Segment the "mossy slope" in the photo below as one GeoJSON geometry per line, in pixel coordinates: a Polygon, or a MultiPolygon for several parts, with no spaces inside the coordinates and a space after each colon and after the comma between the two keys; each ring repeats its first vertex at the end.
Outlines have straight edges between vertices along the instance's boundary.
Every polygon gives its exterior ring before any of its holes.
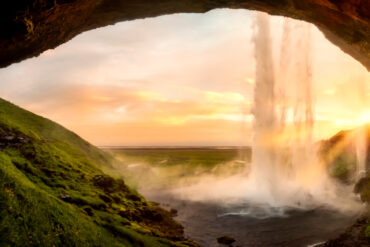
{"type": "Polygon", "coordinates": [[[99,167],[109,164],[111,157],[99,149],[91,145],[73,133],[53,122],[22,109],[0,98],[0,246],[159,246],[197,246],[193,243],[185,240],[183,236],[183,228],[171,218],[170,213],[147,201],[136,192],[127,187],[121,179],[117,179],[103,173],[99,167]]]}

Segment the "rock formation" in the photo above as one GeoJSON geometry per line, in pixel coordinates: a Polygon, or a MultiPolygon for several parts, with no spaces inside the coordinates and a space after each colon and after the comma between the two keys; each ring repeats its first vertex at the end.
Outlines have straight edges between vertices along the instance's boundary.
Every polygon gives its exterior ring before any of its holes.
{"type": "Polygon", "coordinates": [[[69,40],[80,33],[89,30],[123,21],[175,13],[203,13],[216,8],[240,8],[256,10],[267,12],[273,15],[282,15],[311,22],[323,31],[328,39],[359,61],[370,70],[370,4],[368,0],[185,0],[179,1],[171,0],[58,0],[20,0],[7,2],[8,7],[2,6],[0,16],[2,27],[0,34],[0,67],[4,67],[16,62],[38,55],[44,51],[55,47],[69,40]]]}

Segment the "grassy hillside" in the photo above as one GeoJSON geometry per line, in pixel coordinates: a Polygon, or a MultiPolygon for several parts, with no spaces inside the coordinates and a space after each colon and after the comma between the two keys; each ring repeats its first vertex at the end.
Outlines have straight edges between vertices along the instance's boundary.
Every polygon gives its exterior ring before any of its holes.
{"type": "Polygon", "coordinates": [[[111,157],[102,151],[86,142],[73,133],[53,122],[24,110],[0,98],[0,246],[159,246],[197,246],[183,238],[183,228],[171,218],[170,213],[147,201],[136,192],[126,186],[123,180],[114,178],[103,173],[99,167],[109,164],[111,157]]]}

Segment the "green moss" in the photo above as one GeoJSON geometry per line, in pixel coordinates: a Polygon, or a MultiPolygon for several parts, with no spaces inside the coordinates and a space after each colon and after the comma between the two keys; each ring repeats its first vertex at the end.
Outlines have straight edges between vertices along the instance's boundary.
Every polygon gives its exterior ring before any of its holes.
{"type": "Polygon", "coordinates": [[[355,155],[347,152],[343,152],[332,162],[330,172],[331,176],[338,178],[345,181],[349,180],[351,176],[354,172],[356,168],[356,159],[355,155]]]}
{"type": "Polygon", "coordinates": [[[365,237],[370,238],[370,225],[369,225],[365,228],[364,235],[365,233],[365,237]]]}
{"type": "Polygon", "coordinates": [[[159,237],[170,236],[164,231],[160,231],[155,237],[151,228],[158,229],[167,224],[177,226],[170,218],[166,218],[168,222],[160,222],[156,225],[152,225],[150,220],[143,218],[144,213],[148,203],[136,192],[126,186],[122,180],[110,177],[102,172],[100,167],[107,166],[112,159],[109,155],[86,142],[73,133],[47,119],[42,118],[0,99],[0,139],[10,136],[17,141],[11,142],[7,145],[0,146],[0,246],[155,246],[177,246],[174,242],[159,237]],[[119,211],[123,208],[130,210],[135,217],[127,218],[120,216],[119,211]],[[104,179],[98,183],[97,178],[104,179]]]}
{"type": "Polygon", "coordinates": [[[77,208],[59,201],[58,199],[42,190],[28,179],[25,175],[15,168],[8,156],[0,152],[0,161],[1,165],[0,174],[0,186],[1,190],[0,197],[0,246],[7,246],[91,246],[95,244],[102,246],[114,243],[114,246],[125,246],[114,240],[113,235],[103,228],[97,226],[85,216],[79,212],[77,208]]]}

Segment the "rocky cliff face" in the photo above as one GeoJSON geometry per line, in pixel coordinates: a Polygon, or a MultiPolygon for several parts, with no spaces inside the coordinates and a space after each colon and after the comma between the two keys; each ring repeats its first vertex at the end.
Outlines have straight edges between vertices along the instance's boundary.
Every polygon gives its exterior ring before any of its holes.
{"type": "Polygon", "coordinates": [[[370,70],[370,4],[368,0],[184,0],[180,1],[172,0],[46,0],[19,0],[8,2],[9,6],[1,8],[0,18],[2,25],[0,33],[0,67],[4,67],[27,58],[39,55],[43,51],[53,48],[69,40],[78,34],[84,31],[122,21],[174,13],[186,12],[201,13],[217,8],[243,8],[264,11],[274,15],[282,15],[311,22],[320,28],[331,41],[359,61],[370,70]]]}

